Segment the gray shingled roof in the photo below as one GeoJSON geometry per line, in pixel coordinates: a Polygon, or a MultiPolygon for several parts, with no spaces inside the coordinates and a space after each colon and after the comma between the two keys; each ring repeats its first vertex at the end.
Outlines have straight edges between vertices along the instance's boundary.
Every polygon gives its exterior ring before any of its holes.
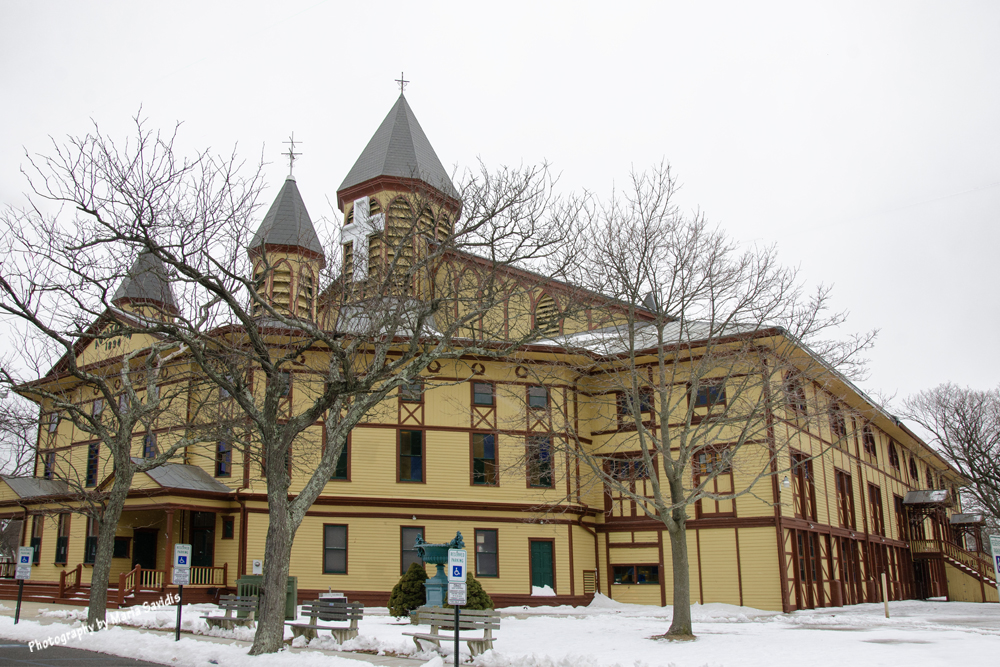
{"type": "MultiPolygon", "coordinates": [[[[166,464],[144,472],[163,487],[169,488],[230,493],[231,489],[216,480],[203,470],[195,466],[180,464],[166,464]]],[[[140,463],[141,459],[133,459],[133,461],[140,463]]]]}
{"type": "Polygon", "coordinates": [[[155,256],[147,252],[142,252],[138,257],[128,273],[127,277],[115,292],[112,303],[125,299],[133,303],[155,303],[177,312],[176,304],[168,280],[168,273],[163,263],[155,256]]]}
{"type": "Polygon", "coordinates": [[[301,247],[323,255],[322,246],[293,177],[289,176],[269,209],[248,248],[252,249],[264,244],[269,244],[301,247]]]}
{"type": "Polygon", "coordinates": [[[43,496],[58,495],[67,493],[68,487],[66,482],[62,480],[51,480],[42,478],[26,477],[12,477],[4,476],[3,479],[20,498],[29,498],[43,496]]]}
{"type": "Polygon", "coordinates": [[[339,188],[338,192],[381,176],[387,176],[418,179],[451,197],[458,197],[457,193],[448,175],[402,94],[375,133],[339,188]]]}

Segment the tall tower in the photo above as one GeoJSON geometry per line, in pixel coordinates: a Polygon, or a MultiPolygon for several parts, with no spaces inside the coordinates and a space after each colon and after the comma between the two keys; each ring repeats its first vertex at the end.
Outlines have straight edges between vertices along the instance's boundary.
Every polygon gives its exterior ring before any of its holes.
{"type": "MultiPolygon", "coordinates": [[[[289,175],[251,241],[248,252],[253,263],[254,280],[258,294],[275,309],[301,319],[317,321],[317,291],[320,271],[326,266],[326,259],[319,239],[293,177],[289,175]]],[[[261,308],[256,304],[254,315],[261,314],[261,308]]]]}
{"type": "Polygon", "coordinates": [[[376,131],[338,190],[338,206],[344,214],[341,242],[344,254],[344,273],[355,281],[365,280],[377,272],[378,267],[387,266],[399,252],[398,267],[404,271],[427,240],[440,239],[449,234],[460,207],[458,193],[402,93],[376,131]]]}
{"type": "Polygon", "coordinates": [[[112,299],[112,304],[124,311],[131,312],[154,319],[168,320],[179,313],[168,280],[167,270],[162,262],[154,255],[143,251],[136,259],[122,283],[115,292],[112,299]]]}

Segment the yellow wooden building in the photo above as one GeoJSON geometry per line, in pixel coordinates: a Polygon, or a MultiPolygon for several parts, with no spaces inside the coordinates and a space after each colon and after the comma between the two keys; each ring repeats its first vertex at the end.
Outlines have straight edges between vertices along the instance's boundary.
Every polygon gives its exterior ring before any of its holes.
{"type": "MultiPolygon", "coordinates": [[[[621,401],[599,374],[578,375],[563,345],[538,343],[513,359],[468,358],[432,363],[419,382],[403,388],[353,429],[337,470],[297,531],[290,566],[302,600],[332,589],[369,604],[384,604],[401,573],[419,559],[413,541],[444,542],[461,532],[470,552],[470,569],[497,604],[587,604],[597,592],[625,602],[664,605],[672,600],[670,545],[662,525],[598,482],[552,445],[555,439],[627,459],[629,428],[621,417],[621,401]]],[[[996,585],[973,540],[976,518],[960,514],[957,491],[965,481],[921,439],[832,370],[811,375],[767,424],[765,443],[781,453],[776,474],[756,481],[752,491],[729,499],[701,501],[687,509],[692,600],[789,610],[882,600],[880,573],[887,573],[889,599],[940,596],[961,600],[997,601],[996,585]],[[797,420],[798,399],[829,417],[797,420]]],[[[263,554],[269,514],[260,463],[222,438],[186,448],[178,462],[137,475],[117,531],[109,600],[128,603],[136,586],[149,591],[167,586],[173,544],[194,544],[193,585],[207,597],[232,588],[263,554]]],[[[96,529],[73,511],[72,485],[94,489],[110,482],[111,462],[90,437],[42,400],[35,476],[1,480],[0,517],[23,521],[22,544],[35,546],[34,595],[65,599],[87,588],[96,529]]],[[[385,257],[386,245],[357,228],[363,222],[391,234],[393,213],[415,186],[435,196],[424,229],[431,238],[459,205],[457,193],[402,94],[339,189],[345,272],[356,272],[385,257]]],[[[271,269],[259,274],[259,290],[294,315],[330,325],[319,285],[325,254],[295,181],[288,177],[247,250],[253,259],[268,251],[271,269]]],[[[183,432],[195,403],[225,404],[225,396],[190,382],[194,371],[172,366],[175,409],[167,410],[152,428],[135,433],[135,457],[144,457],[183,432]]],[[[171,292],[151,258],[142,256],[114,298],[121,313],[173,309],[171,292]]],[[[81,340],[76,351],[80,366],[120,364],[123,353],[149,344],[145,339],[105,337],[81,340]]],[[[292,494],[302,488],[312,458],[324,445],[323,424],[318,422],[297,440],[291,452],[292,494]]],[[[567,286],[554,282],[523,296],[532,322],[507,322],[511,329],[547,321],[567,286]]],[[[87,387],[77,386],[57,367],[37,383],[55,387],[92,412],[105,406],[87,387]]],[[[284,400],[291,414],[317,381],[306,363],[291,372],[284,400]]],[[[753,480],[733,461],[713,481],[720,493],[743,491],[753,480]]],[[[602,324],[583,317],[551,325],[566,336],[589,332],[602,324]]],[[[725,388],[715,388],[711,402],[725,401],[725,388]]],[[[630,479],[642,491],[648,472],[630,479]]],[[[780,330],[754,334],[781,338],[780,330]]],[[[816,361],[803,349],[804,366],[816,361]]]]}

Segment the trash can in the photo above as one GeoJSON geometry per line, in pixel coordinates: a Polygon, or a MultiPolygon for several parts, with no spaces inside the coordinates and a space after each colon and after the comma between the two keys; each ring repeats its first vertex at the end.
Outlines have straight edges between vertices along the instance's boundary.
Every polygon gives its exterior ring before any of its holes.
{"type": "MultiPolygon", "coordinates": [[[[261,595],[261,591],[263,582],[263,575],[244,575],[239,577],[236,583],[238,596],[258,596],[258,609],[261,595]]],[[[295,620],[297,616],[297,577],[289,576],[287,583],[285,605],[285,616],[286,620],[295,620]]],[[[246,612],[240,611],[237,616],[241,618],[246,617],[246,612]]]]}

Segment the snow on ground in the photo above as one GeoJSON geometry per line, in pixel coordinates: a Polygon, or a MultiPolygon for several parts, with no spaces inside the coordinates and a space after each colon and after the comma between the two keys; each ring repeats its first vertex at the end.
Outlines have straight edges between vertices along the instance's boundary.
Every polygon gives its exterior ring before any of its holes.
{"type": "MultiPolygon", "coordinates": [[[[624,604],[599,595],[590,606],[514,607],[499,609],[504,616],[492,650],[472,661],[475,667],[772,667],[778,661],[805,661],[812,667],[860,667],[879,666],[936,667],[955,664],[995,664],[1000,646],[1000,605],[927,601],[890,602],[891,619],[885,619],[881,603],[783,614],[724,604],[693,605],[692,613],[697,641],[671,642],[655,638],[669,627],[671,608],[624,604]]],[[[402,634],[416,629],[407,622],[391,618],[384,608],[368,608],[357,638],[338,646],[328,634],[307,645],[301,637],[293,645],[300,650],[250,659],[245,643],[223,644],[197,640],[197,634],[210,634],[201,616],[215,609],[214,605],[185,605],[183,629],[192,633],[175,645],[172,635],[144,632],[138,628],[173,629],[176,607],[139,612],[125,622],[137,629],[116,628],[92,634],[70,645],[178,665],[239,665],[354,666],[361,664],[308,649],[361,650],[426,660],[429,667],[451,665],[451,644],[446,644],[444,662],[431,651],[417,652],[412,640],[402,634]]],[[[23,640],[43,638],[78,627],[83,610],[40,610],[40,616],[61,620],[48,626],[25,620],[15,628],[10,617],[0,617],[0,636],[23,640]]],[[[251,640],[253,630],[239,629],[232,631],[212,630],[214,636],[251,640]]],[[[470,659],[463,644],[464,660],[470,659]]]]}

